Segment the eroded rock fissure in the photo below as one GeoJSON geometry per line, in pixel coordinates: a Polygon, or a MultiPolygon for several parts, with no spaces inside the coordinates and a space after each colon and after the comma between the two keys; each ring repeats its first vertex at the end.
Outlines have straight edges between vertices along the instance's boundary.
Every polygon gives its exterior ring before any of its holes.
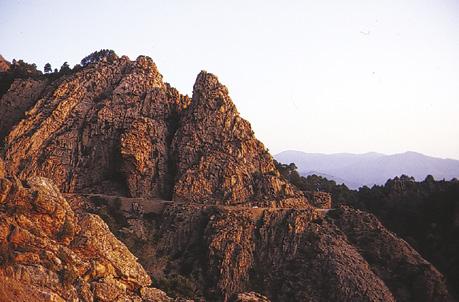
{"type": "Polygon", "coordinates": [[[180,120],[179,113],[173,111],[167,120],[168,134],[166,138],[167,154],[167,172],[168,170],[166,181],[165,189],[162,197],[167,200],[172,200],[174,195],[174,191],[175,183],[177,175],[177,156],[173,151],[171,147],[172,146],[172,142],[178,129],[180,125],[180,120]]]}

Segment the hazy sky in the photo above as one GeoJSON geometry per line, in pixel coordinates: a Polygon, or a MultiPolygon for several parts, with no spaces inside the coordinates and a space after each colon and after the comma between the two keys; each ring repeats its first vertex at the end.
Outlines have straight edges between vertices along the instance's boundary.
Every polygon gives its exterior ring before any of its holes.
{"type": "Polygon", "coordinates": [[[448,0],[416,1],[401,0],[321,1],[67,1],[14,1],[0,0],[0,52],[6,59],[21,58],[42,68],[46,61],[59,68],[65,60],[72,66],[94,50],[109,48],[134,59],[141,53],[152,57],[167,81],[184,93],[190,94],[196,75],[203,69],[216,74],[227,87],[242,116],[250,121],[258,138],[274,153],[289,149],[323,153],[376,151],[386,153],[394,153],[411,150],[442,157],[459,158],[459,1],[448,0]]]}

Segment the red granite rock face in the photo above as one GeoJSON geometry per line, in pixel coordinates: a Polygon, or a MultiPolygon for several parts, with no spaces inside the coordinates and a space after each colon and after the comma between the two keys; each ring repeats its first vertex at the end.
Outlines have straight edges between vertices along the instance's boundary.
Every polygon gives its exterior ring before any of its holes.
{"type": "Polygon", "coordinates": [[[99,216],[82,212],[74,212],[54,184],[45,178],[37,177],[21,182],[15,178],[0,178],[0,301],[143,301],[138,291],[150,285],[151,279],[127,248],[111,234],[107,226],[99,216]]]}
{"type": "Polygon", "coordinates": [[[197,77],[191,100],[165,83],[152,60],[141,55],[134,62],[125,57],[112,56],[74,71],[50,83],[17,81],[1,99],[13,114],[4,120],[5,137],[0,154],[5,162],[4,169],[0,160],[0,298],[8,300],[16,291],[21,299],[66,301],[74,299],[85,301],[173,301],[163,291],[148,287],[153,276],[154,285],[175,296],[213,301],[424,301],[452,301],[443,276],[406,243],[385,229],[374,216],[345,207],[324,211],[311,206],[330,208],[329,195],[313,192],[310,204],[304,195],[279,175],[267,150],[254,136],[249,123],[241,118],[225,87],[211,73],[201,72],[197,77]],[[140,265],[126,246],[139,258],[140,265]]]}
{"type": "Polygon", "coordinates": [[[332,206],[332,198],[330,193],[313,191],[308,191],[304,192],[310,203],[315,207],[325,209],[330,209],[332,206]]]}
{"type": "Polygon", "coordinates": [[[22,79],[16,79],[11,86],[6,94],[0,97],[0,141],[11,131],[12,127],[25,117],[25,112],[35,104],[49,82],[46,80],[22,79]]]}
{"type": "Polygon", "coordinates": [[[121,145],[120,149],[122,162],[121,170],[125,178],[131,196],[136,197],[162,197],[166,199],[170,199],[172,194],[175,172],[174,156],[171,152],[170,144],[179,122],[179,114],[188,104],[190,100],[187,96],[182,96],[174,89],[168,87],[168,90],[160,89],[156,89],[150,92],[146,97],[145,104],[149,104],[143,112],[144,116],[138,118],[131,123],[121,136],[121,145]]]}
{"type": "Polygon", "coordinates": [[[118,208],[114,208],[109,200],[102,196],[79,197],[79,204],[88,211],[99,213],[105,218],[116,235],[131,248],[159,286],[173,283],[176,287],[166,286],[170,294],[181,295],[194,299],[205,298],[211,301],[223,301],[237,299],[238,294],[253,290],[275,301],[454,301],[450,296],[443,276],[407,244],[385,229],[373,215],[344,207],[332,211],[324,217],[322,212],[309,208],[302,209],[297,207],[290,209],[206,205],[191,203],[178,205],[173,203],[164,205],[161,210],[150,207],[153,201],[136,199],[131,201],[143,207],[142,211],[133,211],[131,207],[124,205],[128,200],[123,200],[118,208]]]}
{"type": "Polygon", "coordinates": [[[4,57],[0,55],[0,72],[4,72],[8,70],[10,67],[10,63],[5,59],[4,58],[4,57]]]}
{"type": "Polygon", "coordinates": [[[2,159],[0,157],[0,178],[4,178],[5,176],[5,169],[4,164],[2,159]]]}
{"type": "Polygon", "coordinates": [[[241,293],[236,296],[234,300],[234,302],[270,302],[270,300],[264,296],[255,292],[248,292],[246,293],[241,293]]]}
{"type": "Polygon", "coordinates": [[[169,124],[174,122],[174,114],[185,105],[187,98],[179,95],[177,91],[162,82],[162,78],[151,59],[141,56],[134,63],[124,56],[111,62],[99,62],[79,71],[52,89],[52,93],[41,98],[28,114],[6,138],[6,159],[9,170],[24,178],[32,176],[45,176],[51,178],[64,192],[109,192],[116,194],[136,196],[141,195],[153,195],[168,189],[164,181],[169,174],[164,164],[167,158],[166,145],[169,135],[169,124]],[[138,126],[146,121],[155,128],[155,133],[148,134],[149,143],[142,146],[150,149],[137,149],[139,141],[130,139],[138,126]]]}
{"type": "MultiPolygon", "coordinates": [[[[136,197],[156,197],[195,202],[237,204],[249,202],[271,204],[286,198],[291,198],[289,203],[304,206],[307,202],[303,195],[288,183],[280,178],[271,156],[254,136],[249,123],[240,117],[224,86],[220,84],[214,75],[203,72],[197,77],[192,100],[165,84],[151,59],[141,56],[134,63],[124,57],[91,65],[49,88],[47,94],[42,94],[43,83],[34,88],[27,89],[27,96],[19,95],[14,85],[2,99],[9,104],[22,104],[24,98],[33,103],[35,98],[41,96],[26,116],[9,134],[5,141],[5,150],[8,169],[23,178],[34,176],[45,176],[51,178],[63,192],[94,192],[115,194],[136,197]]],[[[23,112],[26,104],[16,111],[23,112]]]]}
{"type": "Polygon", "coordinates": [[[333,222],[345,235],[350,243],[355,246],[376,273],[381,276],[386,285],[394,294],[398,301],[449,301],[448,289],[446,285],[444,276],[431,264],[420,256],[420,254],[404,241],[400,239],[383,227],[383,226],[374,215],[361,211],[352,209],[347,207],[341,207],[334,211],[330,212],[327,218],[328,221],[333,222]]]}
{"type": "Polygon", "coordinates": [[[177,157],[177,180],[175,184],[174,195],[175,199],[196,202],[238,204],[256,200],[278,200],[291,197],[302,197],[300,193],[288,183],[279,178],[279,173],[275,167],[271,156],[260,141],[255,138],[250,125],[247,121],[241,118],[234,104],[228,94],[227,88],[218,82],[217,77],[204,71],[198,75],[194,87],[191,105],[184,113],[180,122],[180,126],[174,138],[172,147],[177,157]]]}

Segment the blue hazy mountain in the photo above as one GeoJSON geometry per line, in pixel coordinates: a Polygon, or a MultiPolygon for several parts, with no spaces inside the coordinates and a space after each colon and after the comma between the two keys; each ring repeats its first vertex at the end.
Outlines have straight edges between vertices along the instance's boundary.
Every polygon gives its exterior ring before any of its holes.
{"type": "Polygon", "coordinates": [[[411,151],[403,153],[388,155],[372,152],[362,154],[342,153],[329,154],[313,153],[308,153],[290,150],[284,151],[274,156],[276,160],[282,163],[295,163],[298,168],[299,173],[304,176],[315,174],[345,184],[350,188],[354,189],[364,185],[371,186],[375,184],[379,185],[383,184],[390,178],[404,174],[412,176],[417,180],[423,180],[426,176],[430,174],[437,180],[446,179],[459,178],[459,160],[437,158],[411,151]]]}

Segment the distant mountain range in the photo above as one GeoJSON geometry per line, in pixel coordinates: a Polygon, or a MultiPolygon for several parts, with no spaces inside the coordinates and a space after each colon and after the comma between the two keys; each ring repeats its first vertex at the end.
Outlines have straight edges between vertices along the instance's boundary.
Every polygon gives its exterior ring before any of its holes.
{"type": "Polygon", "coordinates": [[[370,187],[375,184],[379,185],[383,184],[390,178],[404,174],[409,176],[413,176],[416,180],[423,180],[427,175],[431,175],[437,180],[446,179],[459,178],[459,160],[435,158],[416,152],[408,152],[390,155],[372,152],[362,154],[340,153],[332,154],[310,153],[290,150],[284,151],[274,156],[276,160],[282,163],[295,163],[298,168],[299,173],[304,176],[315,174],[337,182],[346,184],[350,188],[355,189],[365,185],[370,187]]]}

